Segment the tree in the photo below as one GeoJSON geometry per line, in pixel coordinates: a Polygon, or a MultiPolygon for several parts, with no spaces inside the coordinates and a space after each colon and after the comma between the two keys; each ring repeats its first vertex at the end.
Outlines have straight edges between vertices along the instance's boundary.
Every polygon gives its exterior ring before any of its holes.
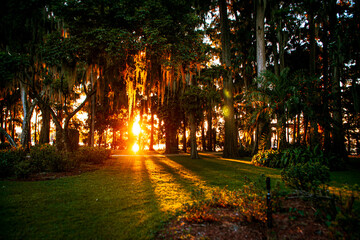
{"type": "Polygon", "coordinates": [[[219,0],[220,17],[221,33],[221,59],[222,65],[224,69],[223,78],[223,94],[224,100],[223,113],[225,120],[225,139],[223,156],[232,158],[237,156],[237,146],[236,129],[234,115],[233,87],[231,56],[230,49],[230,30],[228,21],[227,6],[226,0],[219,0]]]}

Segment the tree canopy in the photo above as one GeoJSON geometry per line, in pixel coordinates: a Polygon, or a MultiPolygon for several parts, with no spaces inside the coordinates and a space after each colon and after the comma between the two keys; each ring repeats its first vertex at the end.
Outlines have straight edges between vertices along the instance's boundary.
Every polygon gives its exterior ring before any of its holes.
{"type": "Polygon", "coordinates": [[[197,158],[197,150],[224,150],[224,157],[237,157],[244,150],[252,154],[268,148],[287,148],[292,145],[307,145],[313,148],[318,145],[323,149],[341,157],[351,153],[359,153],[359,66],[360,58],[359,3],[355,1],[325,1],[317,0],[295,1],[263,0],[249,1],[227,0],[212,1],[118,0],[54,0],[14,1],[6,0],[1,11],[0,37],[1,107],[1,142],[7,141],[4,136],[19,139],[22,147],[29,148],[31,144],[55,141],[59,150],[73,151],[69,132],[78,131],[83,144],[92,146],[96,143],[118,149],[129,149],[137,141],[142,149],[153,149],[155,145],[165,144],[167,153],[178,152],[181,144],[186,152],[190,145],[192,158],[197,158]],[[34,131],[32,118],[34,109],[41,112],[41,134],[34,131]],[[139,122],[143,131],[137,137],[130,131],[135,121],[139,122]]]}

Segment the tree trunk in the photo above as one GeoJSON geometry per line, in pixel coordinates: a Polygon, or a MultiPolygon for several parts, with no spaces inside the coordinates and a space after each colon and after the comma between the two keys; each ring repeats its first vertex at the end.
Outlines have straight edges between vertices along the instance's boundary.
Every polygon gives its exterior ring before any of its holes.
{"type": "Polygon", "coordinates": [[[172,122],[168,121],[166,121],[165,124],[166,150],[164,151],[168,154],[176,153],[177,151],[176,133],[176,128],[172,122]]]}
{"type": "MultiPolygon", "coordinates": [[[[267,1],[265,0],[256,0],[255,2],[256,16],[256,49],[257,71],[257,77],[260,78],[263,72],[266,71],[266,62],[265,41],[264,26],[265,12],[267,1]]],[[[254,144],[252,152],[252,154],[256,154],[258,150],[259,143],[259,139],[258,139],[261,134],[261,130],[260,123],[257,123],[255,135],[254,144]]],[[[260,117],[258,121],[262,121],[260,117]]]]}
{"type": "Polygon", "coordinates": [[[205,132],[204,125],[204,121],[202,121],[201,131],[202,135],[202,139],[201,137],[202,143],[202,151],[206,151],[206,141],[205,132]]]}
{"type": "Polygon", "coordinates": [[[32,113],[36,105],[37,101],[33,101],[29,107],[27,88],[26,90],[26,85],[20,81],[21,101],[22,101],[23,111],[23,118],[22,131],[20,139],[21,146],[26,150],[28,151],[30,148],[30,134],[31,130],[30,123],[32,113]]]}
{"type": "Polygon", "coordinates": [[[0,128],[0,133],[4,135],[2,136],[5,136],[9,142],[12,147],[17,147],[17,145],[13,138],[6,132],[6,130],[1,127],[0,128]]]}
{"type": "Polygon", "coordinates": [[[266,69],[266,59],[265,44],[264,25],[264,21],[266,5],[267,1],[265,0],[256,0],[255,4],[256,8],[256,48],[257,56],[256,54],[257,62],[257,76],[259,77],[266,69]]]}
{"type": "Polygon", "coordinates": [[[199,158],[197,149],[196,134],[196,128],[195,119],[194,115],[190,113],[189,116],[190,134],[191,153],[191,158],[193,159],[197,159],[199,158]]]}
{"type": "Polygon", "coordinates": [[[303,120],[304,128],[304,135],[303,144],[305,145],[307,144],[307,140],[308,124],[308,119],[305,115],[303,120]]]}
{"type": "Polygon", "coordinates": [[[207,150],[209,151],[213,151],[213,144],[212,127],[212,107],[211,104],[208,110],[207,116],[208,128],[207,134],[208,140],[208,145],[207,150]]]}
{"type": "Polygon", "coordinates": [[[315,24],[314,20],[313,5],[312,7],[310,3],[308,14],[309,28],[310,35],[309,33],[310,40],[309,38],[310,44],[310,53],[309,66],[309,70],[311,77],[312,77],[316,75],[316,51],[315,32],[315,24]]]}
{"type": "MultiPolygon", "coordinates": [[[[313,9],[314,8],[311,3],[310,5],[308,15],[310,38],[309,40],[310,42],[310,52],[309,67],[310,77],[315,77],[316,75],[316,51],[315,30],[315,25],[313,9]]],[[[310,121],[310,144],[313,149],[317,144],[319,144],[320,140],[318,129],[318,125],[317,120],[315,116],[312,116],[312,118],[310,121]]]]}
{"type": "Polygon", "coordinates": [[[90,112],[90,132],[89,130],[90,138],[90,147],[94,147],[95,143],[95,118],[96,100],[96,95],[94,95],[91,97],[90,112]]]}
{"type": "Polygon", "coordinates": [[[183,150],[186,154],[187,150],[187,141],[186,130],[187,120],[186,122],[186,117],[184,114],[183,127],[183,150]]]}
{"type": "Polygon", "coordinates": [[[45,144],[50,142],[50,119],[51,121],[50,111],[47,107],[40,103],[39,102],[39,106],[42,113],[42,126],[40,132],[40,136],[39,143],[41,144],[45,144]]]}
{"type": "Polygon", "coordinates": [[[341,43],[341,37],[338,37],[335,35],[338,22],[337,20],[336,1],[331,1],[329,21],[331,28],[332,35],[331,40],[333,41],[332,57],[333,66],[332,73],[333,73],[331,81],[332,81],[332,92],[333,100],[332,104],[333,114],[333,129],[332,133],[333,139],[333,144],[332,149],[334,153],[340,157],[346,158],[345,140],[344,136],[343,121],[342,109],[341,98],[340,75],[340,71],[342,64],[341,57],[342,59],[342,50],[340,49],[341,43]]]}
{"type": "MultiPolygon", "coordinates": [[[[322,95],[323,107],[323,112],[324,118],[326,121],[324,124],[324,148],[326,152],[329,152],[331,148],[331,142],[330,129],[331,127],[329,122],[330,118],[329,107],[329,94],[330,90],[329,75],[328,67],[329,69],[328,46],[328,23],[327,18],[323,21],[324,23],[324,29],[323,31],[325,36],[322,40],[323,44],[323,72],[324,90],[322,95]]],[[[325,4],[324,7],[326,7],[325,4]]]]}
{"type": "Polygon", "coordinates": [[[112,139],[112,145],[111,149],[115,150],[116,138],[116,130],[113,126],[112,131],[113,134],[112,139]]]}
{"type": "Polygon", "coordinates": [[[150,140],[150,144],[149,149],[150,151],[154,151],[153,144],[154,146],[154,114],[152,110],[151,113],[151,125],[150,140]]]}
{"type": "Polygon", "coordinates": [[[221,38],[221,61],[223,68],[224,66],[225,73],[223,76],[223,86],[224,103],[223,112],[225,120],[225,139],[223,157],[232,158],[236,157],[238,152],[237,149],[236,129],[234,115],[233,92],[233,84],[231,68],[230,38],[230,30],[228,21],[227,10],[227,5],[226,0],[219,0],[220,16],[221,38]]]}
{"type": "MultiPolygon", "coordinates": [[[[3,110],[3,105],[1,105],[0,108],[0,128],[4,129],[5,133],[6,131],[6,126],[5,129],[3,125],[4,121],[3,110]]],[[[0,139],[1,143],[4,143],[5,141],[5,136],[1,131],[0,134],[0,139]]]]}
{"type": "Polygon", "coordinates": [[[336,155],[340,156],[341,157],[346,157],[345,142],[343,124],[342,110],[341,97],[340,79],[339,74],[339,67],[335,65],[334,70],[332,85],[332,92],[335,99],[334,98],[333,107],[333,119],[334,123],[333,132],[333,145],[332,149],[336,155]]]}

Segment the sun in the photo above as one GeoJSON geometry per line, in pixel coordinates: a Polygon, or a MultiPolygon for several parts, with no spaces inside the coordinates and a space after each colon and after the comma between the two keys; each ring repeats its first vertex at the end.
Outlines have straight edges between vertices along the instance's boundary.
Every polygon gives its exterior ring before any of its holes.
{"type": "Polygon", "coordinates": [[[132,130],[133,134],[137,136],[140,134],[141,130],[141,128],[138,121],[136,121],[133,125],[132,130]]]}
{"type": "Polygon", "coordinates": [[[139,151],[139,145],[136,143],[135,143],[132,148],[132,150],[135,154],[136,153],[139,151]]]}

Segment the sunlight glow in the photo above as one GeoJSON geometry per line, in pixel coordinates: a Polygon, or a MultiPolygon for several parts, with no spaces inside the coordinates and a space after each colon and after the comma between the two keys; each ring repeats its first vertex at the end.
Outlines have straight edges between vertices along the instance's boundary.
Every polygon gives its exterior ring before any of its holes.
{"type": "Polygon", "coordinates": [[[186,203],[190,203],[191,199],[190,197],[191,193],[180,184],[176,181],[176,176],[168,171],[169,169],[164,166],[157,161],[154,161],[152,158],[148,157],[145,160],[145,166],[154,189],[154,192],[159,202],[159,206],[161,211],[168,212],[174,212],[182,207],[186,203]]]}
{"type": "Polygon", "coordinates": [[[136,143],[135,143],[132,148],[132,150],[135,154],[136,153],[139,151],[139,145],[136,143]]]}
{"type": "Polygon", "coordinates": [[[137,136],[140,134],[141,130],[141,128],[138,121],[136,121],[133,125],[132,130],[133,134],[137,136]]]}

